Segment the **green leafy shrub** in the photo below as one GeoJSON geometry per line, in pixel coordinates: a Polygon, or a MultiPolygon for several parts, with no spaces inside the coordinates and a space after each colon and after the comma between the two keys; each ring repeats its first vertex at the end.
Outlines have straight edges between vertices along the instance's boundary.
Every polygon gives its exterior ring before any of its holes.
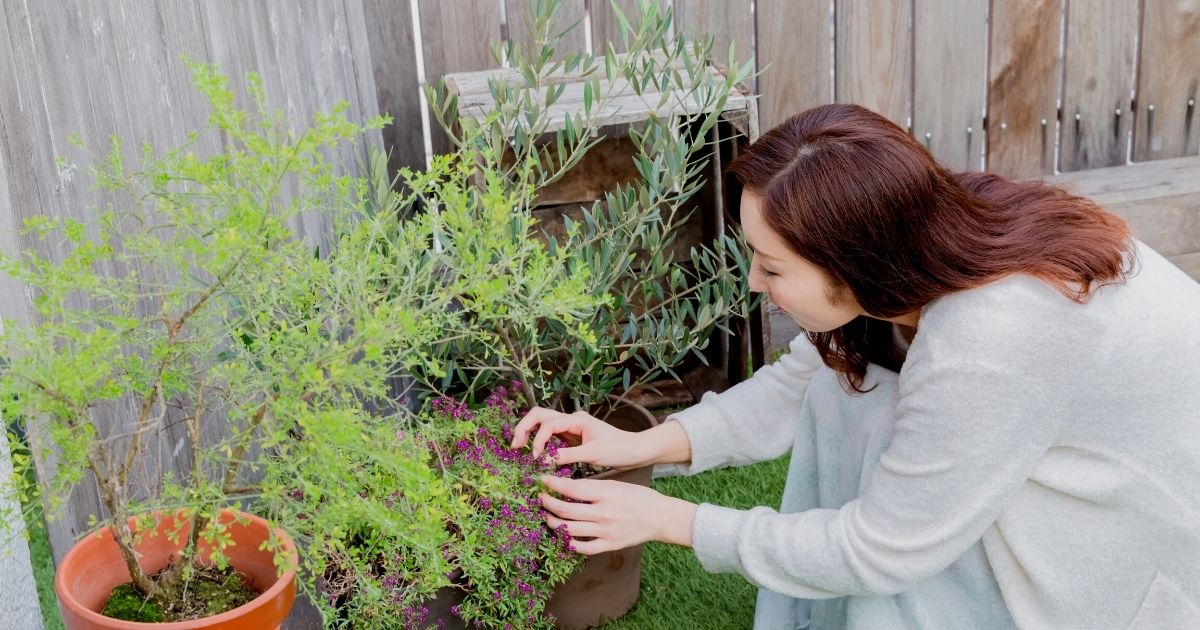
{"type": "MultiPolygon", "coordinates": [[[[326,156],[387,121],[377,118],[360,125],[345,120],[343,102],[302,130],[287,129],[281,113],[267,111],[261,85],[252,74],[247,88],[258,108],[254,114],[237,108],[225,80],[213,66],[189,63],[195,85],[213,109],[206,134],[191,133],[187,143],[158,156],[147,146],[131,169],[119,138],[89,170],[108,201],[93,223],[39,216],[26,220],[23,235],[65,248],[60,258],[44,257],[33,250],[0,259],[0,269],[32,287],[38,324],[6,327],[3,339],[4,370],[0,377],[0,413],[21,420],[36,452],[44,454],[42,488],[27,484],[21,470],[34,464],[29,453],[17,453],[17,472],[0,490],[19,493],[26,504],[48,496],[51,519],[60,513],[71,490],[91,475],[97,480],[106,513],[92,515],[94,522],[112,527],[135,588],[169,612],[180,597],[195,561],[225,563],[230,538],[216,515],[225,507],[255,510],[260,502],[302,484],[315,497],[310,513],[338,533],[364,515],[376,529],[405,531],[421,561],[440,562],[445,516],[459,509],[435,472],[390,453],[388,458],[364,446],[374,436],[394,429],[395,419],[372,411],[387,399],[386,377],[392,369],[440,370],[423,349],[441,336],[451,295],[444,291],[414,294],[405,274],[432,262],[421,253],[430,243],[418,226],[399,234],[390,223],[361,215],[366,182],[340,173],[326,156]],[[182,562],[156,580],[142,572],[132,548],[159,514],[182,512],[191,527],[182,562]],[[422,507],[405,515],[361,501],[336,473],[383,465],[422,507]],[[190,448],[180,453],[182,474],[144,479],[143,460],[174,422],[186,428],[190,448]],[[324,252],[292,228],[302,215],[338,235],[324,252]],[[93,412],[133,413],[127,422],[97,422],[93,412]],[[212,558],[194,557],[200,535],[217,546],[212,558]],[[192,148],[212,137],[221,149],[206,158],[192,148]],[[377,247],[385,231],[396,241],[387,257],[377,247]]],[[[292,522],[275,523],[299,535],[292,522]]]]}
{"type": "Polygon", "coordinates": [[[568,31],[556,33],[550,28],[562,0],[531,2],[533,44],[524,48],[510,42],[494,50],[513,70],[488,81],[496,108],[481,120],[457,116],[457,97],[436,85],[427,93],[442,126],[455,137],[457,153],[436,158],[471,167],[446,179],[402,172],[411,193],[394,204],[402,218],[420,210],[441,216],[436,235],[448,253],[444,282],[454,287],[460,320],[453,333],[431,348],[442,374],[415,369],[412,374],[430,391],[454,391],[473,401],[513,377],[526,383],[525,402],[570,411],[588,408],[619,387],[625,390],[670,374],[691,355],[700,358],[715,330],[728,330],[731,319],[747,315],[752,302],[743,280],[749,268],[743,242],[726,233],[690,252],[690,260],[672,261],[669,252],[689,214],[688,203],[704,185],[705,149],[732,90],[749,76],[749,66],[733,67],[724,75],[713,74],[707,64],[713,40],[689,41],[672,33],[673,14],[653,2],[640,2],[640,18],[630,22],[615,4],[628,54],[616,54],[611,44],[597,54],[573,53],[560,57],[555,48],[568,31]],[[583,210],[580,222],[565,218],[565,237],[543,236],[548,244],[529,238],[542,232],[533,215],[537,193],[562,178],[596,145],[617,97],[637,96],[650,114],[644,123],[629,128],[639,180],[610,192],[583,210]],[[562,95],[566,76],[581,76],[585,84],[583,111],[557,115],[551,109],[562,95]]]}

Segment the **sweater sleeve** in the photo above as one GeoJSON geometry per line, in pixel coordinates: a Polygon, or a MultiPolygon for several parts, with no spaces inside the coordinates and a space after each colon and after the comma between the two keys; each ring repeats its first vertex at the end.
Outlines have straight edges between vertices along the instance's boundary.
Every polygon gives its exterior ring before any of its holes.
{"type": "Polygon", "coordinates": [[[798,598],[809,598],[898,593],[944,569],[980,539],[1028,477],[1057,434],[1055,416],[1030,375],[1037,360],[1027,341],[1016,345],[1013,338],[976,339],[915,358],[912,353],[901,377],[896,433],[861,495],[838,509],[817,509],[784,515],[763,506],[744,512],[708,504],[700,505],[693,520],[693,549],[704,568],[711,572],[738,572],[757,586],[798,598]],[[988,347],[1000,348],[983,357],[988,347]]]}
{"type": "Polygon", "coordinates": [[[823,364],[817,351],[806,335],[800,334],[789,345],[789,353],[773,364],[761,368],[749,379],[720,394],[706,392],[697,404],[669,416],[666,420],[679,422],[690,440],[691,463],[656,465],[654,471],[656,476],[679,474],[688,475],[720,467],[746,465],[776,458],[787,452],[793,444],[795,417],[812,376],[823,364]]]}

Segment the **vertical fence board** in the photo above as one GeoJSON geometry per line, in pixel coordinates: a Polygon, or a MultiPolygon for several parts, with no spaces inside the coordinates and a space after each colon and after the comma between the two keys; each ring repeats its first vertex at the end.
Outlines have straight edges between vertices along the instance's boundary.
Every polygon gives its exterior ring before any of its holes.
{"type": "MultiPolygon", "coordinates": [[[[359,92],[344,4],[309,0],[302,1],[272,0],[268,2],[238,3],[226,6],[202,1],[211,59],[228,75],[242,106],[251,107],[250,99],[244,90],[246,72],[255,72],[261,77],[269,108],[283,110],[292,126],[310,125],[316,113],[328,111],[339,101],[349,101],[346,117],[357,122],[378,113],[378,102],[365,102],[359,92]]],[[[326,246],[328,237],[327,219],[306,211],[298,217],[297,226],[316,245],[326,246]]],[[[357,159],[366,157],[361,146],[358,153],[347,150],[334,157],[352,167],[357,159]]],[[[377,144],[380,136],[373,134],[367,140],[377,144]]],[[[365,72],[369,72],[369,60],[363,60],[365,72]]],[[[284,194],[295,193],[295,187],[289,187],[284,194]]]]}
{"type": "Polygon", "coordinates": [[[883,115],[902,127],[907,126],[911,109],[912,81],[912,4],[908,1],[876,0],[872,1],[850,0],[836,0],[835,98],[837,102],[856,103],[883,115]]]}
{"type": "Polygon", "coordinates": [[[1133,79],[1134,43],[1138,22],[1138,2],[1100,2],[1077,0],[1067,4],[1066,42],[1062,112],[1063,133],[1060,154],[1060,170],[1069,171],[1124,164],[1128,145],[1127,136],[1132,116],[1130,108],[1133,79]]]}
{"type": "MultiPolygon", "coordinates": [[[[93,218],[91,209],[113,198],[92,189],[88,177],[76,174],[74,165],[60,171],[54,160],[61,156],[75,163],[81,159],[65,138],[74,133],[86,139],[90,149],[104,154],[110,134],[126,135],[132,123],[125,109],[125,94],[114,94],[110,87],[120,72],[112,24],[105,7],[86,1],[26,4],[18,10],[12,2],[4,5],[10,13],[8,38],[16,63],[16,107],[4,110],[3,144],[13,150],[8,163],[24,173],[9,178],[14,227],[21,226],[23,218],[44,213],[88,222],[93,218]]],[[[73,491],[60,517],[47,524],[55,559],[59,559],[87,528],[87,514],[104,514],[96,486],[90,476],[73,491]]],[[[125,400],[91,410],[101,436],[127,434],[132,425],[130,401],[125,400]]],[[[35,323],[35,315],[26,290],[22,300],[5,300],[4,320],[35,323]]],[[[60,260],[64,253],[52,242],[24,241],[14,235],[6,235],[22,251],[33,251],[52,260],[60,260]]],[[[56,464],[53,453],[39,449],[38,465],[41,476],[50,475],[56,464]]],[[[35,445],[45,435],[40,423],[32,422],[28,432],[35,445]]],[[[152,459],[160,452],[158,444],[146,445],[152,459]]],[[[76,296],[68,306],[84,308],[87,304],[76,296]]],[[[120,270],[109,266],[100,271],[114,274],[120,270]]],[[[136,7],[132,19],[136,19],[142,7],[136,7]]],[[[127,146],[126,157],[133,156],[127,146]]]]}
{"type": "MultiPolygon", "coordinates": [[[[584,0],[565,0],[551,23],[551,36],[570,28],[556,47],[556,58],[563,58],[566,54],[586,51],[585,25],[584,21],[585,7],[584,0]]],[[[521,46],[530,47],[535,35],[530,30],[532,17],[530,4],[531,0],[505,0],[508,38],[521,46]]]]}
{"type": "MultiPolygon", "coordinates": [[[[116,4],[95,0],[74,0],[50,3],[3,3],[7,63],[0,70],[0,79],[6,98],[0,100],[0,148],[8,172],[4,187],[5,228],[19,228],[24,217],[39,214],[71,217],[87,222],[94,219],[94,208],[122,198],[93,191],[90,178],[81,173],[86,159],[67,145],[65,137],[77,133],[92,152],[105,153],[110,134],[126,139],[126,156],[131,164],[145,142],[160,152],[183,141],[188,131],[204,127],[209,113],[180,58],[183,53],[201,62],[215,58],[237,86],[246,69],[261,72],[270,105],[288,111],[292,125],[309,125],[313,114],[344,98],[352,102],[348,117],[359,120],[377,111],[359,88],[348,41],[350,28],[343,5],[238,5],[228,12],[206,11],[205,5],[189,2],[116,4]],[[69,165],[60,171],[54,158],[67,157],[69,165]]],[[[189,464],[183,425],[173,422],[169,411],[166,430],[147,449],[140,469],[133,472],[135,494],[156,492],[165,473],[185,471],[189,464]]],[[[89,480],[74,491],[63,518],[49,524],[55,558],[60,558],[86,528],[88,514],[104,515],[95,485],[89,480]]],[[[104,435],[128,434],[136,402],[127,399],[95,409],[94,418],[104,435]]],[[[6,282],[2,313],[6,321],[33,323],[34,315],[27,289],[18,283],[6,282]]],[[[6,251],[32,250],[55,260],[64,254],[52,244],[28,242],[7,230],[1,238],[6,251]]],[[[297,226],[316,243],[326,238],[324,223],[297,226]]],[[[199,141],[192,149],[202,154],[219,146],[217,139],[199,141]]],[[[144,316],[156,311],[155,304],[137,305],[144,316]]],[[[48,466],[53,468],[53,454],[42,452],[48,466]]],[[[349,161],[359,156],[349,152],[336,157],[349,161]]]]}
{"type": "Polygon", "coordinates": [[[690,39],[711,35],[715,39],[710,53],[713,61],[720,66],[728,66],[728,55],[730,44],[734,45],[737,64],[743,64],[754,58],[755,34],[754,17],[751,10],[751,0],[729,0],[722,2],[711,2],[704,0],[675,0],[676,29],[690,39]]]}
{"type": "Polygon", "coordinates": [[[983,141],[982,125],[986,96],[987,55],[986,50],[988,0],[914,0],[914,35],[915,57],[912,120],[914,136],[928,146],[935,158],[948,167],[960,170],[980,170],[982,161],[983,141]]]}
{"type": "MultiPolygon", "coordinates": [[[[208,51],[203,37],[202,18],[193,2],[119,4],[95,0],[82,1],[84,22],[91,25],[89,47],[95,56],[90,72],[98,82],[93,98],[110,103],[115,132],[127,141],[127,157],[131,158],[141,144],[146,142],[159,153],[186,141],[187,131],[201,127],[209,114],[192,85],[182,57],[205,61],[208,51]]],[[[179,478],[185,476],[192,465],[182,410],[169,408],[162,427],[154,433],[129,480],[135,495],[154,496],[160,492],[165,471],[179,478]]],[[[120,417],[109,420],[115,425],[133,426],[140,401],[128,396],[108,411],[120,417]]],[[[139,264],[138,275],[166,284],[178,283],[179,278],[139,264]]],[[[136,312],[143,318],[154,317],[161,305],[150,299],[141,301],[136,312]]],[[[91,183],[86,177],[73,182],[84,202],[101,201],[83,189],[91,183]]],[[[81,133],[93,151],[104,151],[103,137],[81,133]]],[[[203,152],[217,148],[216,140],[209,138],[196,144],[194,151],[203,152]]],[[[123,196],[103,195],[103,201],[114,200],[126,206],[130,202],[123,196]]],[[[143,348],[126,348],[125,352],[143,352],[143,348]]]]}
{"type": "Polygon", "coordinates": [[[833,46],[832,3],[828,0],[756,0],[757,39],[757,64],[761,74],[758,79],[760,128],[766,130],[779,124],[792,115],[814,106],[833,101],[833,46]]]}
{"type": "Polygon", "coordinates": [[[381,140],[388,153],[389,170],[393,177],[401,167],[420,169],[425,165],[425,151],[422,130],[422,115],[417,66],[417,54],[410,3],[406,1],[384,0],[346,0],[347,20],[359,90],[364,103],[374,100],[378,113],[392,116],[393,122],[382,130],[381,140]]]}
{"type": "MultiPolygon", "coordinates": [[[[612,3],[616,4],[629,21],[632,27],[636,29],[640,16],[636,0],[587,0],[587,8],[591,21],[592,39],[594,51],[602,54],[606,48],[607,43],[611,42],[615,51],[619,53],[626,50],[620,34],[620,23],[612,8],[612,3]]],[[[665,11],[671,4],[671,0],[657,0],[661,11],[665,11]]]]}
{"type": "Polygon", "coordinates": [[[1057,136],[1057,115],[1059,52],[1063,0],[1004,0],[992,2],[988,91],[987,169],[1007,177],[1024,178],[1054,173],[1054,149],[1057,136]]]}
{"type": "MultiPolygon", "coordinates": [[[[421,27],[426,81],[433,85],[447,73],[489,69],[497,66],[491,54],[491,45],[500,40],[499,4],[494,0],[461,0],[450,2],[439,0],[419,0],[418,8],[421,27]]],[[[432,114],[430,119],[433,154],[439,154],[451,150],[451,141],[432,114]]]]}
{"type": "Polygon", "coordinates": [[[1145,0],[1140,46],[1136,126],[1134,131],[1133,160],[1140,161],[1195,155],[1200,151],[1200,121],[1196,120],[1197,104],[1200,100],[1200,0],[1145,0]],[[1194,105],[1188,107],[1189,98],[1194,105]]]}

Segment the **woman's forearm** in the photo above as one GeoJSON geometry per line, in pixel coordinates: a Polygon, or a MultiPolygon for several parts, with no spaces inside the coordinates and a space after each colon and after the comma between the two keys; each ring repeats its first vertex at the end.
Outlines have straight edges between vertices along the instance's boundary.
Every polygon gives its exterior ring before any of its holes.
{"type": "Polygon", "coordinates": [[[640,458],[644,465],[662,464],[689,463],[691,459],[690,443],[687,435],[681,424],[675,421],[667,421],[654,428],[637,433],[637,442],[640,453],[640,458]]]}

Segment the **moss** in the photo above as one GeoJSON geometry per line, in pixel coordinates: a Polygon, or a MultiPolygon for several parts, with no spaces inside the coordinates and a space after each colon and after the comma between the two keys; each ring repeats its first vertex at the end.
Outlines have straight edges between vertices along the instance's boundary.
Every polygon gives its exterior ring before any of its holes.
{"type": "Polygon", "coordinates": [[[143,597],[132,585],[127,583],[117,586],[113,591],[101,614],[116,619],[127,621],[155,623],[166,621],[166,615],[158,604],[143,597]]]}
{"type": "Polygon", "coordinates": [[[211,580],[200,580],[193,583],[194,600],[205,603],[205,611],[204,616],[213,616],[238,607],[255,599],[259,594],[247,585],[244,579],[236,573],[229,573],[221,581],[211,580]]]}
{"type": "Polygon", "coordinates": [[[102,612],[106,616],[126,621],[151,622],[182,621],[218,615],[238,607],[254,599],[259,595],[235,570],[221,571],[210,566],[197,567],[186,589],[187,597],[165,611],[157,602],[149,601],[129,583],[116,587],[102,612]]]}

